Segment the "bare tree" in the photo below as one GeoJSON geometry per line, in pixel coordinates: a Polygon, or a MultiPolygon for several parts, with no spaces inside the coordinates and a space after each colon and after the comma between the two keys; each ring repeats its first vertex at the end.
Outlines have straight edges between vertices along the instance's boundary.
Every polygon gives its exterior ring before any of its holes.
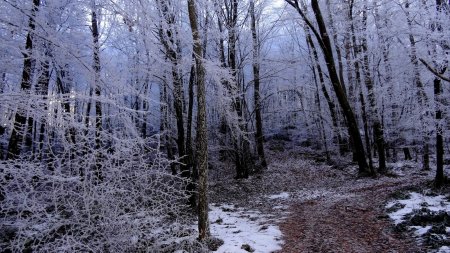
{"type": "Polygon", "coordinates": [[[364,148],[355,116],[347,98],[346,94],[340,79],[339,79],[336,66],[334,61],[333,50],[324,20],[317,0],[312,0],[312,9],[314,13],[319,30],[316,29],[300,7],[298,0],[284,0],[289,4],[294,7],[314,34],[318,42],[323,54],[334,90],[347,121],[349,132],[353,141],[355,153],[356,153],[359,167],[359,172],[362,174],[369,174],[364,148]]]}
{"type": "MultiPolygon", "coordinates": [[[[101,133],[102,131],[102,114],[101,93],[101,76],[100,51],[99,34],[97,12],[98,12],[97,7],[95,1],[92,2],[91,23],[91,29],[93,41],[93,61],[94,79],[95,101],[95,111],[96,115],[95,120],[95,149],[99,151],[102,145],[101,133]]],[[[96,158],[97,159],[95,171],[95,175],[99,180],[103,180],[101,152],[97,151],[96,158]]]]}
{"type": "Polygon", "coordinates": [[[267,164],[264,151],[264,146],[263,125],[261,113],[260,78],[260,47],[257,34],[255,11],[254,1],[252,0],[250,2],[250,12],[252,36],[253,48],[253,60],[252,65],[253,69],[254,95],[254,103],[256,130],[255,136],[258,155],[260,160],[261,165],[263,169],[267,168],[267,164]]]}
{"type": "MultiPolygon", "coordinates": [[[[35,20],[40,4],[40,0],[32,0],[32,5],[31,14],[29,15],[28,28],[28,35],[27,33],[25,48],[23,53],[24,59],[23,65],[22,78],[20,87],[23,92],[27,95],[31,95],[32,81],[32,73],[33,51],[33,46],[35,34],[36,26],[35,20]]],[[[22,143],[27,122],[27,113],[24,105],[20,105],[15,115],[12,133],[9,141],[7,158],[12,159],[19,157],[22,149],[22,143]]],[[[28,122],[29,127],[32,127],[33,123],[33,119],[30,116],[28,122]]],[[[32,133],[27,133],[30,135],[32,133]]]]}
{"type": "Polygon", "coordinates": [[[188,0],[188,10],[193,39],[193,51],[196,64],[197,90],[197,102],[198,106],[197,125],[197,159],[199,175],[198,190],[198,219],[199,239],[203,241],[209,237],[208,205],[207,194],[207,181],[208,159],[208,138],[207,133],[206,110],[205,74],[205,69],[203,65],[203,52],[202,41],[200,37],[200,33],[198,28],[197,13],[194,0],[188,0]]]}

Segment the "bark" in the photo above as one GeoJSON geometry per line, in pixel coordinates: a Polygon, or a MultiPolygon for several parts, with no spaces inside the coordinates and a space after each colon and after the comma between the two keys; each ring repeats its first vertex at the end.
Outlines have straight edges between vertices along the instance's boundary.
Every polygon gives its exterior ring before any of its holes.
{"type": "MultiPolygon", "coordinates": [[[[383,23],[381,23],[381,18],[378,10],[380,5],[377,6],[377,2],[374,2],[375,18],[375,24],[377,28],[378,34],[377,34],[380,39],[384,66],[385,74],[384,79],[384,83],[388,85],[387,92],[388,95],[387,100],[395,101],[394,93],[393,89],[394,85],[391,83],[392,79],[392,68],[391,64],[389,60],[389,49],[388,40],[380,30],[383,26],[388,27],[389,26],[387,18],[386,20],[385,18],[383,23]]],[[[397,125],[397,114],[398,106],[396,102],[391,102],[391,112],[388,116],[387,122],[382,119],[382,127],[391,127],[392,135],[396,136],[397,134],[393,126],[397,125]]],[[[386,153],[386,158],[389,158],[389,148],[395,149],[395,144],[391,141],[386,141],[386,145],[385,149],[386,153]]],[[[386,114],[384,113],[385,103],[385,96],[383,96],[382,101],[382,106],[383,110],[382,114],[383,118],[386,114]]],[[[380,75],[380,81],[382,78],[380,75]]]]}
{"type": "Polygon", "coordinates": [[[194,44],[193,43],[193,48],[196,65],[197,87],[197,101],[198,105],[197,126],[197,158],[199,174],[198,191],[198,219],[199,239],[202,241],[206,240],[209,236],[208,206],[207,193],[207,184],[208,154],[207,145],[208,141],[206,115],[206,101],[205,78],[205,69],[204,69],[202,56],[204,56],[198,27],[197,14],[194,0],[188,0],[188,9],[190,22],[194,44]]]}
{"type": "MultiPolygon", "coordinates": [[[[167,84],[165,76],[160,86],[160,133],[163,138],[164,145],[166,149],[167,157],[171,162],[175,159],[173,153],[172,143],[172,139],[169,122],[169,117],[170,113],[169,106],[170,103],[167,91],[167,84]]],[[[176,164],[172,162],[170,165],[172,174],[175,175],[177,174],[176,164]]]]}
{"type": "MultiPolygon", "coordinates": [[[[409,35],[410,47],[411,51],[410,55],[411,61],[413,65],[413,71],[414,81],[417,91],[417,96],[419,104],[421,109],[426,109],[428,101],[421,78],[418,60],[417,53],[416,45],[416,41],[412,33],[412,23],[413,21],[410,15],[409,10],[409,6],[410,4],[408,0],[405,4],[407,19],[407,24],[410,31],[409,35]]],[[[427,129],[428,127],[425,122],[424,113],[421,113],[420,119],[422,124],[423,149],[423,158],[422,163],[423,161],[422,170],[430,170],[429,157],[429,134],[427,129]]]]}
{"type": "MultiPolygon", "coordinates": [[[[338,63],[338,68],[339,78],[341,82],[341,84],[345,84],[343,70],[342,54],[340,48],[338,44],[338,38],[336,29],[334,24],[335,24],[331,10],[331,7],[330,0],[326,0],[326,4],[328,8],[328,17],[330,24],[330,29],[332,33],[335,47],[336,55],[338,63]]],[[[346,87],[344,85],[343,87],[344,91],[346,91],[346,87]]]]}
{"type": "Polygon", "coordinates": [[[408,147],[404,147],[403,149],[404,157],[405,160],[412,160],[412,155],[411,157],[410,149],[408,147]]]}
{"type": "MultiPolygon", "coordinates": [[[[71,115],[70,103],[68,99],[67,98],[70,94],[70,87],[66,83],[67,70],[60,66],[58,66],[56,70],[56,81],[57,91],[58,93],[63,95],[67,99],[63,104],[64,113],[69,117],[69,121],[70,121],[72,116],[71,115]]],[[[76,142],[76,131],[75,127],[71,126],[68,131],[67,130],[66,137],[67,141],[73,144],[77,143],[76,142]]]]}
{"type": "MultiPolygon", "coordinates": [[[[41,69],[41,73],[38,79],[36,86],[36,94],[41,96],[42,98],[42,102],[44,105],[42,109],[43,115],[41,121],[39,133],[38,145],[39,145],[38,151],[39,153],[39,157],[41,157],[43,151],[43,147],[45,135],[46,125],[46,121],[48,108],[47,104],[48,96],[48,92],[50,77],[50,64],[48,59],[45,59],[42,63],[41,69]]],[[[47,52],[45,57],[48,57],[49,52],[47,52]]]]}
{"type": "MultiPolygon", "coordinates": [[[[352,44],[354,58],[353,60],[354,64],[355,80],[354,86],[353,86],[355,94],[351,94],[356,97],[357,89],[359,89],[361,93],[361,87],[362,79],[360,69],[361,69],[360,64],[358,58],[360,51],[360,47],[357,42],[356,36],[355,29],[353,14],[354,1],[352,0],[350,2],[350,3],[348,15],[350,23],[351,42],[352,44]]],[[[365,107],[365,102],[360,100],[361,108],[365,107]]],[[[370,138],[368,136],[368,131],[365,131],[366,138],[370,138]]],[[[353,147],[354,152],[354,156],[356,156],[355,149],[354,145],[353,147]]],[[[355,105],[356,103],[356,98],[355,100],[355,105]]],[[[362,114],[364,114],[365,113],[363,111],[362,114]]],[[[359,97],[361,98],[361,94],[359,97]]],[[[365,117],[364,115],[362,116],[365,117]]],[[[367,145],[367,140],[366,143],[367,145]]]]}
{"type": "MultiPolygon", "coordinates": [[[[147,99],[149,96],[149,91],[151,91],[150,78],[150,71],[152,70],[148,69],[147,68],[144,83],[144,94],[145,98],[143,99],[142,100],[142,112],[143,110],[142,117],[142,126],[141,130],[143,139],[146,139],[148,135],[147,130],[148,115],[149,107],[149,103],[147,99]]],[[[148,49],[146,49],[146,54],[147,64],[149,68],[150,68],[150,57],[148,49]]]]}
{"type": "MultiPolygon", "coordinates": [[[[322,141],[323,141],[326,155],[327,162],[331,162],[330,152],[329,152],[327,139],[326,132],[324,126],[322,114],[322,108],[320,99],[319,88],[319,82],[316,74],[313,68],[313,76],[316,86],[315,102],[319,112],[316,118],[317,118],[317,123],[320,133],[322,141]]],[[[311,51],[311,47],[309,46],[310,51],[311,51]]]]}
{"type": "MultiPolygon", "coordinates": [[[[194,87],[196,79],[196,77],[195,62],[191,67],[190,74],[188,90],[188,109],[187,126],[186,143],[186,147],[187,151],[186,152],[188,156],[189,162],[192,166],[194,159],[193,154],[194,154],[193,150],[192,141],[192,124],[193,118],[194,96],[194,87]]],[[[193,56],[193,60],[195,58],[194,54],[193,56]]]]}
{"type": "Polygon", "coordinates": [[[228,66],[230,67],[233,79],[235,85],[229,84],[226,85],[233,97],[233,110],[236,111],[238,117],[239,127],[237,134],[233,136],[234,155],[236,170],[236,178],[248,178],[250,171],[250,145],[248,140],[245,135],[245,126],[243,108],[245,104],[244,98],[241,94],[241,84],[238,77],[237,56],[236,48],[237,44],[237,32],[238,10],[238,0],[232,0],[228,3],[225,3],[226,13],[227,17],[226,24],[228,31],[228,66]]]}
{"type": "MultiPolygon", "coordinates": [[[[28,96],[31,91],[32,83],[31,77],[32,73],[33,51],[33,40],[36,27],[35,20],[36,15],[38,11],[40,4],[40,0],[32,0],[33,3],[30,16],[29,17],[28,28],[29,30],[27,35],[26,40],[25,48],[23,53],[24,59],[21,83],[20,87],[22,91],[28,94],[28,96]]],[[[22,149],[21,143],[24,137],[25,126],[27,121],[26,111],[21,104],[19,107],[15,115],[14,119],[13,128],[11,136],[9,140],[8,147],[7,159],[14,159],[19,157],[22,149]]],[[[33,125],[33,119],[30,117],[28,121],[28,125],[31,126],[33,125]]]]}
{"type": "MultiPolygon", "coordinates": [[[[373,82],[371,75],[369,63],[369,59],[367,41],[366,37],[362,35],[362,41],[361,45],[363,56],[363,60],[364,82],[366,86],[368,93],[368,97],[369,101],[371,118],[373,123],[373,128],[375,140],[379,161],[379,167],[378,169],[380,173],[385,173],[386,171],[385,145],[384,136],[383,130],[379,114],[378,109],[375,93],[373,82]]],[[[367,12],[363,9],[363,23],[364,31],[367,27],[367,12]]]]}
{"type": "Polygon", "coordinates": [[[173,83],[173,89],[174,105],[177,128],[177,141],[178,155],[181,163],[180,168],[182,176],[186,178],[190,178],[190,173],[189,169],[186,165],[186,146],[183,110],[184,104],[183,83],[179,68],[179,63],[181,55],[179,42],[176,37],[177,32],[175,26],[175,16],[169,8],[170,1],[157,1],[161,10],[161,14],[165,21],[168,27],[167,29],[159,28],[159,36],[165,50],[165,54],[171,63],[171,68],[173,83]]]}
{"type": "MultiPolygon", "coordinates": [[[[435,187],[441,187],[444,183],[444,170],[443,168],[444,160],[443,133],[443,128],[441,104],[441,97],[442,89],[441,80],[435,77],[434,82],[434,92],[436,107],[435,117],[436,119],[436,166],[435,187]]],[[[445,70],[441,72],[443,73],[445,71],[445,70]]]]}
{"type": "MultiPolygon", "coordinates": [[[[445,180],[443,167],[444,163],[444,139],[443,134],[444,132],[442,118],[443,120],[443,113],[441,108],[443,100],[441,96],[442,94],[442,88],[441,79],[436,77],[434,80],[434,98],[435,102],[436,134],[436,164],[435,187],[439,188],[443,186],[445,180]]],[[[439,13],[444,12],[445,4],[443,0],[436,0],[436,11],[439,13]]],[[[432,30],[436,30],[442,34],[443,29],[441,24],[437,21],[432,30]]],[[[439,67],[439,74],[441,75],[445,73],[447,67],[439,67]]],[[[433,53],[436,55],[436,52],[433,53]]]]}
{"type": "Polygon", "coordinates": [[[372,175],[375,175],[375,171],[373,166],[373,162],[371,150],[370,136],[368,124],[369,124],[366,109],[366,104],[362,90],[362,87],[360,87],[360,99],[362,115],[363,124],[364,130],[364,134],[366,145],[367,153],[369,164],[369,171],[370,169],[372,175]]]}
{"type": "MultiPolygon", "coordinates": [[[[189,202],[191,206],[195,206],[196,202],[195,186],[194,184],[198,179],[198,171],[196,165],[196,161],[193,144],[192,143],[192,124],[193,118],[194,96],[194,88],[196,80],[196,75],[195,62],[191,67],[189,82],[188,93],[188,112],[187,125],[186,144],[187,166],[191,173],[190,177],[191,181],[188,186],[188,191],[190,191],[190,197],[189,202]]],[[[195,57],[193,54],[193,60],[195,57]]]]}
{"type": "Polygon", "coordinates": [[[100,59],[100,52],[99,35],[97,13],[95,2],[91,14],[92,17],[91,22],[91,26],[93,41],[94,50],[93,53],[94,84],[95,98],[95,110],[96,114],[95,121],[95,149],[97,150],[96,157],[96,164],[94,174],[98,180],[103,180],[102,165],[102,156],[99,150],[102,146],[101,142],[102,122],[102,107],[100,99],[101,95],[101,88],[100,84],[101,80],[100,74],[101,70],[100,59]]]}
{"type": "Polygon", "coordinates": [[[260,48],[257,35],[255,14],[254,5],[254,1],[252,0],[250,3],[250,8],[251,28],[252,32],[253,52],[253,65],[254,91],[254,98],[255,118],[256,130],[255,137],[256,141],[257,151],[262,168],[263,169],[267,169],[267,164],[265,156],[264,147],[263,125],[261,111],[260,85],[260,66],[259,62],[260,52],[259,48],[260,48]]]}

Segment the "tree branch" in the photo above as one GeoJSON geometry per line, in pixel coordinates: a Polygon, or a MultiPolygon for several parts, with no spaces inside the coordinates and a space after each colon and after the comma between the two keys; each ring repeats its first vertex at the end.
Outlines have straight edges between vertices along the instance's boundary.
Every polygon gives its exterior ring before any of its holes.
{"type": "Polygon", "coordinates": [[[450,82],[450,78],[444,76],[436,70],[430,66],[427,62],[420,58],[419,57],[420,62],[422,62],[430,72],[431,72],[436,76],[440,78],[445,81],[450,82]]]}
{"type": "Polygon", "coordinates": [[[326,50],[326,48],[323,42],[322,38],[320,34],[309,19],[308,19],[306,15],[301,9],[299,5],[298,0],[285,0],[288,4],[295,8],[299,14],[300,14],[304,21],[307,25],[311,29],[317,40],[319,44],[322,49],[326,50]]]}

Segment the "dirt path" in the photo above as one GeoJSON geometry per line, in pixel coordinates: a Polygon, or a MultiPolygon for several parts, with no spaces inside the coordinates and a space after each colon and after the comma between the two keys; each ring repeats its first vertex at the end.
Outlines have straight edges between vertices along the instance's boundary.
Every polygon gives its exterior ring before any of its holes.
{"type": "Polygon", "coordinates": [[[281,252],[356,252],[360,253],[367,252],[422,252],[413,238],[395,232],[392,228],[392,224],[384,211],[384,206],[390,195],[396,191],[416,183],[423,181],[423,176],[415,176],[388,180],[381,178],[377,181],[361,179],[357,184],[353,179],[338,189],[337,195],[325,196],[314,200],[300,201],[294,201],[289,209],[290,216],[279,225],[284,236],[285,243],[281,252]]]}
{"type": "MultiPolygon", "coordinates": [[[[418,173],[418,169],[411,167],[404,170],[401,177],[357,178],[356,167],[346,166],[341,170],[314,161],[294,152],[287,152],[283,154],[270,154],[270,168],[262,174],[245,180],[234,180],[231,176],[227,179],[222,175],[217,176],[218,180],[213,183],[211,189],[211,202],[231,204],[251,210],[257,210],[275,217],[270,221],[278,224],[283,235],[284,244],[279,252],[291,252],[295,253],[312,252],[356,252],[360,253],[369,252],[423,252],[412,236],[395,232],[391,222],[385,212],[384,208],[392,193],[410,186],[423,185],[431,176],[418,173]],[[288,193],[290,198],[280,199],[273,199],[269,197],[283,192],[288,193]]],[[[228,175],[234,174],[231,170],[228,175]]]]}

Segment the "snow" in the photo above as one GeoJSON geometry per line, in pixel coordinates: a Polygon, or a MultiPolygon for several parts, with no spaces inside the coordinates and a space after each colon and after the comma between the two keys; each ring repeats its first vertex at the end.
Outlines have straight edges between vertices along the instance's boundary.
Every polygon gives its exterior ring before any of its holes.
{"type": "Polygon", "coordinates": [[[267,198],[272,199],[288,199],[290,196],[290,194],[286,192],[282,192],[282,193],[274,195],[271,195],[267,198]]]}
{"type": "Polygon", "coordinates": [[[427,233],[430,228],[431,230],[432,226],[429,225],[424,227],[420,226],[410,226],[415,230],[414,232],[417,236],[421,236],[427,233]]]}
{"type": "Polygon", "coordinates": [[[436,252],[439,253],[450,253],[450,247],[446,246],[444,246],[440,247],[440,249],[436,252]]]}
{"type": "Polygon", "coordinates": [[[389,214],[390,218],[393,220],[396,225],[404,221],[404,217],[408,214],[412,213],[414,209],[415,210],[422,209],[420,208],[425,207],[432,211],[450,211],[450,202],[446,201],[445,196],[441,195],[435,196],[426,196],[420,193],[412,192],[409,199],[401,200],[396,200],[387,204],[385,208],[392,208],[395,204],[399,203],[405,206],[404,207],[394,212],[389,214]]]}
{"type": "MultiPolygon", "coordinates": [[[[411,213],[415,210],[418,210],[425,207],[429,210],[436,212],[442,211],[449,212],[450,210],[450,202],[446,200],[445,196],[441,195],[435,196],[428,196],[415,192],[411,192],[409,198],[404,200],[396,200],[388,203],[386,206],[388,209],[393,207],[397,204],[399,204],[403,207],[394,212],[389,214],[390,218],[393,220],[396,225],[401,223],[405,220],[405,216],[411,213]]],[[[409,226],[409,228],[413,229],[415,234],[419,237],[423,236],[432,228],[431,224],[426,226],[409,226]]],[[[443,253],[450,253],[450,247],[446,246],[441,246],[438,250],[432,252],[443,253]]],[[[446,227],[446,233],[450,232],[450,227],[446,227]]]]}
{"type": "MultiPolygon", "coordinates": [[[[281,250],[281,245],[283,242],[281,239],[282,234],[277,225],[267,224],[267,217],[257,211],[247,211],[240,208],[235,208],[230,205],[222,205],[218,207],[213,205],[211,205],[209,214],[211,223],[210,226],[211,236],[222,239],[225,243],[215,252],[222,253],[248,253],[243,249],[241,249],[242,245],[246,244],[259,253],[271,252],[281,250]]],[[[285,194],[278,194],[284,198],[285,194]]]]}

